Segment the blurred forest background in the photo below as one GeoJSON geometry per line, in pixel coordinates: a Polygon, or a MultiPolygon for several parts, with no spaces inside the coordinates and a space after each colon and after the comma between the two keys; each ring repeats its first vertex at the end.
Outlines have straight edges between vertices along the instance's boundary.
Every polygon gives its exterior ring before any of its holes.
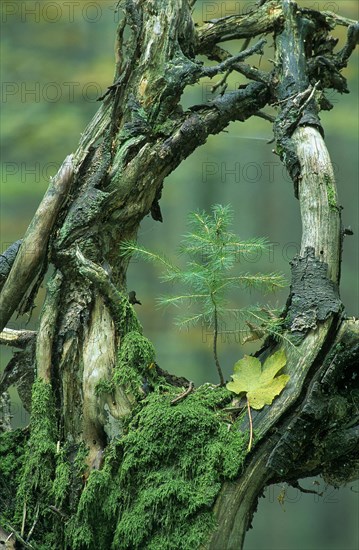
{"type": "MultiPolygon", "coordinates": [[[[99,106],[97,99],[111,83],[114,70],[114,35],[121,11],[116,10],[116,0],[86,1],[19,1],[2,1],[0,9],[2,29],[1,55],[1,252],[23,235],[48,185],[49,177],[54,175],[66,155],[76,149],[80,135],[99,106]]],[[[166,180],[161,205],[164,223],[160,224],[149,217],[143,221],[139,234],[141,243],[174,259],[182,236],[186,231],[187,213],[196,209],[209,209],[214,203],[231,204],[235,211],[234,231],[244,238],[266,236],[272,244],[267,252],[256,258],[241,258],[240,269],[246,271],[279,271],[290,277],[290,260],[299,251],[301,231],[298,201],[294,198],[292,185],[273,150],[271,125],[262,119],[253,118],[245,123],[232,123],[228,130],[210,138],[166,180]]],[[[357,483],[339,490],[328,488],[322,498],[313,494],[303,494],[292,488],[270,487],[261,501],[245,546],[246,550],[352,550],[359,548],[359,489],[357,483]]],[[[351,95],[328,94],[335,109],[321,113],[327,144],[335,168],[344,225],[351,225],[355,235],[345,239],[342,269],[341,294],[348,315],[356,315],[358,309],[358,57],[356,53],[345,71],[351,95]]],[[[156,296],[172,291],[159,278],[160,272],[151,265],[133,261],[128,271],[128,290],[135,289],[143,305],[136,308],[145,333],[155,345],[158,364],[167,370],[186,377],[198,384],[208,381],[217,382],[210,346],[210,332],[198,327],[180,333],[174,324],[176,311],[160,311],[156,305],[156,296]]],[[[218,349],[227,379],[235,362],[245,353],[253,353],[259,344],[242,344],[235,323],[226,323],[218,349]]],[[[235,1],[197,1],[194,16],[197,22],[236,13],[244,13],[253,7],[254,0],[235,1]]],[[[318,1],[300,1],[298,5],[323,10],[330,10],[357,20],[359,4],[356,0],[318,1]]],[[[184,109],[212,98],[211,86],[219,80],[220,76],[212,80],[204,80],[186,90],[181,102],[184,109]]],[[[289,290],[285,289],[274,296],[260,296],[237,292],[231,298],[236,308],[255,302],[283,307],[289,290]]],[[[13,319],[9,326],[19,328],[35,326],[45,293],[42,288],[32,318],[13,319]]],[[[272,67],[268,59],[274,56],[272,40],[269,36],[264,56],[251,58],[251,63],[268,70],[272,67]]],[[[24,425],[28,418],[13,391],[14,426],[24,425]]],[[[235,89],[246,80],[235,73],[228,80],[228,90],[235,89]]],[[[324,483],[320,480],[303,480],[303,487],[325,490],[324,483]]],[[[0,373],[11,357],[11,351],[2,348],[0,373]]],[[[241,40],[224,45],[235,54],[243,44],[241,40]]],[[[333,34],[344,41],[346,28],[338,27],[333,34]]]]}

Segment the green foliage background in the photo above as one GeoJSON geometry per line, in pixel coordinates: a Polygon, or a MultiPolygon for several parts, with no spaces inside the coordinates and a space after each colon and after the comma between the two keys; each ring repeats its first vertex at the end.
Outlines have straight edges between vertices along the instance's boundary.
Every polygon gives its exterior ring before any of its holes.
{"type": "MultiPolygon", "coordinates": [[[[1,53],[1,252],[24,233],[48,184],[49,176],[54,175],[65,156],[76,148],[80,134],[99,106],[96,99],[112,81],[114,67],[113,42],[119,15],[115,10],[116,0],[66,2],[28,1],[2,2],[0,9],[2,29],[1,53]]],[[[294,198],[292,185],[268,142],[272,136],[270,124],[260,119],[252,118],[246,123],[234,123],[222,134],[212,137],[176,170],[166,181],[161,206],[165,224],[145,218],[139,233],[140,242],[171,257],[186,230],[186,215],[190,210],[205,209],[216,203],[231,203],[235,210],[235,230],[243,239],[264,236],[274,243],[271,252],[251,262],[241,259],[245,271],[281,271],[289,277],[289,261],[298,250],[301,230],[298,203],[294,198]]],[[[289,490],[284,514],[275,497],[275,489],[271,488],[254,521],[254,531],[247,537],[246,550],[340,550],[352,550],[358,546],[358,495],[349,489],[327,493],[324,499],[311,495],[301,495],[294,489],[289,490]]],[[[358,313],[358,175],[358,56],[356,52],[345,72],[349,82],[350,96],[329,95],[335,110],[321,114],[326,140],[335,167],[344,225],[351,225],[355,235],[345,240],[342,270],[341,296],[350,316],[358,313]]],[[[156,310],[156,298],[165,291],[159,280],[157,270],[151,265],[133,262],[128,273],[128,289],[135,289],[143,305],[137,309],[146,336],[155,344],[159,366],[192,379],[196,383],[215,380],[215,374],[210,367],[210,335],[198,328],[179,333],[173,322],[173,313],[156,310]]],[[[227,378],[239,357],[256,349],[254,344],[240,345],[235,325],[222,328],[233,331],[233,336],[220,339],[219,349],[227,378]]],[[[244,1],[196,2],[195,17],[197,21],[224,16],[236,10],[244,13],[254,2],[244,1]]],[[[354,0],[321,1],[299,0],[299,5],[338,12],[354,19],[358,19],[358,3],[354,0]]],[[[182,98],[184,108],[209,99],[211,80],[204,81],[186,91],[182,98]]],[[[256,295],[233,293],[233,307],[241,307],[257,300],[256,295]]],[[[264,59],[252,58],[263,69],[271,69],[266,57],[274,57],[270,36],[264,59]]],[[[246,80],[234,74],[228,81],[228,90],[234,89],[246,80]]],[[[25,423],[24,413],[15,400],[16,423],[25,423]]],[[[271,303],[283,304],[288,293],[284,289],[271,303]]],[[[1,349],[1,369],[12,355],[1,349]]],[[[23,327],[27,318],[12,321],[12,327],[23,327]]],[[[228,47],[234,54],[242,44],[234,41],[228,47]]],[[[343,39],[346,31],[341,27],[333,33],[343,39]]],[[[45,293],[42,289],[37,302],[40,307],[45,293]]]]}

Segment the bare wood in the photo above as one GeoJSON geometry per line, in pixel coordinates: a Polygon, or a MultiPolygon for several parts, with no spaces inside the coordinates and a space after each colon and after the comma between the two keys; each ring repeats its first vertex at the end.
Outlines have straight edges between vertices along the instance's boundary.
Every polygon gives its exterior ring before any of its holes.
{"type": "Polygon", "coordinates": [[[8,525],[7,523],[6,528],[11,531],[12,537],[13,535],[16,539],[16,540],[20,542],[23,547],[30,550],[34,550],[34,547],[29,543],[25,541],[21,534],[16,531],[9,523],[8,525]]]}
{"type": "Polygon", "coordinates": [[[73,172],[72,155],[68,155],[63,163],[57,174],[52,180],[44,197],[34,216],[21,245],[9,275],[5,283],[0,296],[0,331],[2,331],[8,321],[26,292],[33,279],[40,270],[47,253],[48,241],[58,213],[67,195],[72,180],[73,172]]]}
{"type": "Polygon", "coordinates": [[[333,168],[323,137],[315,127],[298,127],[293,135],[293,140],[296,146],[301,168],[301,177],[299,185],[299,196],[302,224],[303,228],[300,253],[303,257],[308,246],[314,248],[316,257],[328,264],[328,276],[334,283],[339,284],[340,229],[340,211],[338,203],[336,186],[333,168]]]}
{"type": "Polygon", "coordinates": [[[24,349],[31,340],[36,338],[37,331],[17,330],[6,328],[0,333],[0,344],[4,345],[24,349]]]}
{"type": "Polygon", "coordinates": [[[271,476],[271,472],[265,468],[271,446],[269,442],[255,454],[246,469],[246,475],[240,477],[240,481],[229,482],[225,483],[216,501],[214,511],[219,527],[215,532],[206,548],[209,550],[218,550],[219,548],[229,550],[239,550],[243,545],[246,532],[249,527],[252,518],[253,510],[258,494],[266,484],[271,476]]]}
{"type": "MultiPolygon", "coordinates": [[[[321,11],[322,15],[326,18],[326,20],[334,26],[337,25],[348,27],[352,25],[357,25],[358,22],[349,18],[340,15],[331,11],[321,11]]],[[[305,12],[305,10],[302,11],[305,12]]]]}
{"type": "MultiPolygon", "coordinates": [[[[104,409],[102,401],[96,396],[96,387],[99,382],[105,380],[110,379],[116,361],[114,341],[114,333],[115,329],[113,321],[100,295],[95,300],[89,325],[85,333],[85,337],[83,353],[83,376],[82,380],[83,396],[83,424],[82,428],[83,432],[83,439],[90,450],[86,460],[91,469],[96,462],[97,457],[101,455],[105,447],[104,432],[104,409]]],[[[126,412],[130,412],[130,406],[126,412]]],[[[68,390],[65,386],[64,392],[68,390]]]]}
{"type": "Polygon", "coordinates": [[[0,526],[0,544],[3,546],[4,550],[15,550],[15,542],[13,532],[10,531],[9,533],[7,532],[0,526]]]}
{"type": "Polygon", "coordinates": [[[42,313],[38,336],[36,344],[36,356],[37,376],[42,379],[47,383],[51,383],[52,357],[52,348],[54,336],[56,329],[57,307],[59,300],[59,290],[61,286],[62,276],[60,272],[57,272],[53,277],[48,284],[48,291],[42,313]]]}

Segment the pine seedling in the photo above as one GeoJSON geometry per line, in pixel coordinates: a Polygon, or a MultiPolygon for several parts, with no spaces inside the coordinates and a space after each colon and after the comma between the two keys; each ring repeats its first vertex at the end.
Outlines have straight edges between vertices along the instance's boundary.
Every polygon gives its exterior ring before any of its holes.
{"type": "Polygon", "coordinates": [[[263,238],[258,238],[242,241],[230,229],[233,219],[233,212],[230,206],[214,205],[212,209],[212,215],[199,211],[189,214],[189,232],[184,235],[178,254],[185,256],[187,260],[185,269],[181,269],[164,256],[153,252],[131,241],[122,244],[122,255],[132,255],[160,265],[163,270],[162,280],[181,286],[185,291],[179,295],[159,297],[158,303],[162,306],[170,306],[185,307],[185,313],[176,319],[176,324],[182,327],[200,323],[213,330],[212,346],[214,360],[222,386],[225,382],[218,355],[219,323],[230,315],[238,319],[246,320],[253,333],[258,328],[258,334],[271,332],[270,326],[278,330],[278,318],[272,314],[264,315],[260,308],[234,309],[229,307],[228,299],[229,291],[234,288],[251,290],[255,289],[266,292],[275,290],[286,285],[283,276],[277,273],[256,273],[238,272],[240,254],[249,254],[267,250],[269,242],[263,238]]]}

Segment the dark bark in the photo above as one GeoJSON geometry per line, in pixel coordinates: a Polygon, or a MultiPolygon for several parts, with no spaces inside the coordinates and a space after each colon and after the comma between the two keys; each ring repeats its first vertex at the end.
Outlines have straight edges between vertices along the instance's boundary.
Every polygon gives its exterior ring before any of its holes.
{"type": "MultiPolygon", "coordinates": [[[[211,134],[221,132],[232,120],[243,121],[254,115],[272,118],[261,111],[267,104],[279,107],[274,126],[278,152],[291,175],[301,211],[303,228],[301,250],[292,267],[292,285],[285,312],[285,330],[281,344],[268,340],[259,354],[261,361],[282,346],[285,350],[290,381],[284,392],[269,406],[253,416],[255,437],[253,450],[245,458],[240,477],[224,482],[211,506],[217,522],[206,535],[205,548],[220,549],[241,548],[259,496],[266,485],[280,481],[295,483],[299,478],[320,473],[336,485],[358,477],[358,388],[354,386],[353,373],[359,357],[358,322],[345,320],[338,292],[342,242],[341,221],[333,172],[317,112],[330,106],[324,92],[327,87],[346,92],[346,82],[341,72],[358,41],[358,25],[336,15],[300,9],[291,0],[270,0],[262,3],[250,14],[211,21],[195,30],[188,1],[127,1],[117,32],[115,81],[101,99],[102,105],[82,137],[77,151],[69,157],[48,190],[20,247],[16,245],[2,257],[1,272],[5,280],[0,297],[1,329],[15,310],[28,311],[49,262],[56,268],[48,289],[37,334],[1,334],[1,342],[21,348],[8,367],[0,386],[0,393],[16,382],[31,385],[35,365],[37,382],[43,383],[55,411],[43,429],[54,437],[71,465],[83,446],[87,449],[83,486],[75,475],[71,481],[66,514],[51,502],[46,505],[60,520],[62,534],[67,513],[78,519],[85,508],[77,507],[81,495],[90,494],[91,479],[103,468],[104,454],[126,433],[132,415],[135,420],[150,386],[189,387],[171,403],[179,407],[193,394],[193,385],[163,372],[155,364],[151,346],[143,336],[126,289],[127,258],[120,254],[121,241],[136,237],[140,221],[150,212],[155,220],[161,221],[160,200],[164,179],[211,134]],[[178,102],[184,89],[201,78],[236,70],[254,82],[183,112],[178,102]],[[264,33],[274,33],[276,56],[274,70],[268,74],[244,62],[247,57],[262,51],[263,40],[233,56],[217,45],[229,39],[251,38],[264,33]],[[336,55],[329,30],[337,24],[348,26],[348,41],[336,55]],[[219,62],[216,67],[207,67],[196,61],[197,53],[219,62]],[[26,254],[30,241],[35,247],[35,255],[26,254]]],[[[41,490],[35,501],[25,478],[17,497],[34,504],[28,534],[38,519],[41,490]]],[[[108,525],[108,539],[112,541],[116,525],[108,525]]],[[[123,458],[120,451],[113,461],[118,468],[123,458]]],[[[33,418],[37,419],[38,405],[33,397],[33,418]]],[[[32,427],[30,447],[38,432],[32,427]]],[[[242,421],[241,430],[248,431],[248,421],[242,421]]]]}

